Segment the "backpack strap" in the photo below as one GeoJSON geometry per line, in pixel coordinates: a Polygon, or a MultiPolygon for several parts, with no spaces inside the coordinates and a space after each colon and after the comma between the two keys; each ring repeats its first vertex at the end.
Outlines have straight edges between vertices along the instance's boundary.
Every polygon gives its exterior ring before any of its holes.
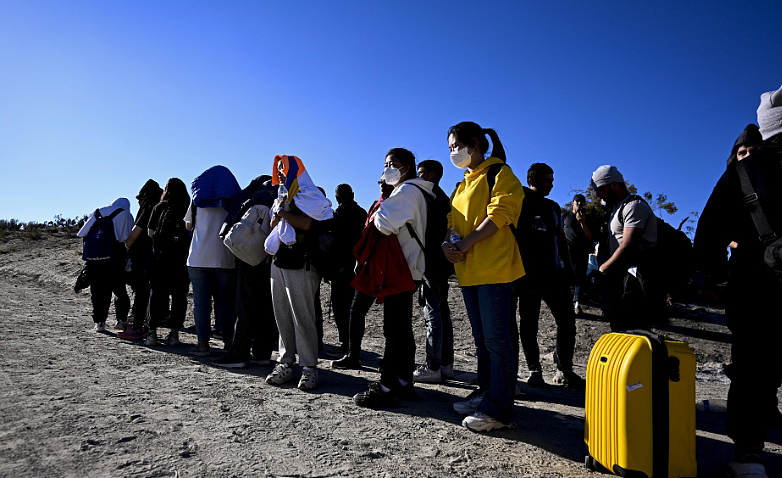
{"type": "Polygon", "coordinates": [[[754,189],[746,169],[746,163],[739,161],[736,166],[744,201],[759,235],[759,239],[764,245],[768,245],[777,239],[777,235],[772,229],[763,211],[757,194],[754,189]]]}
{"type": "MultiPolygon", "coordinates": [[[[415,240],[418,244],[424,253],[425,255],[425,249],[423,244],[416,233],[413,227],[412,227],[409,222],[405,224],[410,234],[415,240]]],[[[419,186],[415,184],[410,184],[415,187],[420,191],[423,196],[426,203],[428,204],[429,201],[426,194],[423,189],[419,186]]]]}
{"type": "MultiPolygon", "coordinates": [[[[105,217],[110,220],[112,220],[121,212],[125,210],[121,208],[120,208],[113,211],[109,216],[105,217]]],[[[99,211],[98,214],[99,216],[99,211]]]]}
{"type": "Polygon", "coordinates": [[[628,199],[624,202],[617,213],[618,214],[620,223],[624,226],[623,216],[623,212],[626,205],[630,203],[635,201],[639,201],[646,202],[641,196],[637,195],[630,195],[628,199]]]}

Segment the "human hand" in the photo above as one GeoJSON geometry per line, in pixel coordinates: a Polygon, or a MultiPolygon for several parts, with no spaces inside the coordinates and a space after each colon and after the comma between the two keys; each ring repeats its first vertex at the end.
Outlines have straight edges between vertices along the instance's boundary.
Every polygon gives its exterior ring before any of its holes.
{"type": "Polygon", "coordinates": [[[441,246],[445,256],[451,263],[464,262],[465,258],[464,254],[452,243],[448,242],[444,242],[441,246]]]}

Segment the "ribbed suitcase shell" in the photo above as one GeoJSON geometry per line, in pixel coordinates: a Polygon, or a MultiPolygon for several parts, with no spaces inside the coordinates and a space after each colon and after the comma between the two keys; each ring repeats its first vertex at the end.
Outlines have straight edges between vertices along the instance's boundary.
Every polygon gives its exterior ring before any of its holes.
{"type": "Polygon", "coordinates": [[[585,441],[590,454],[600,465],[618,474],[625,474],[624,470],[630,471],[629,476],[644,476],[634,472],[640,472],[650,478],[673,477],[697,477],[695,446],[695,358],[687,344],[665,340],[668,360],[665,364],[653,363],[652,344],[650,339],[641,335],[610,333],[601,337],[591,351],[587,368],[585,441]],[[668,473],[654,473],[654,430],[652,374],[653,366],[669,368],[668,374],[668,473]],[[678,381],[670,380],[678,374],[678,381]]]}

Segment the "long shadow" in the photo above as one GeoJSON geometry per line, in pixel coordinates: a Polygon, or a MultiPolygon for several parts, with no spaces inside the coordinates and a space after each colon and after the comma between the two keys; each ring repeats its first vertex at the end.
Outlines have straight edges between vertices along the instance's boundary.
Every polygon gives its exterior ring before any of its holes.
{"type": "Polygon", "coordinates": [[[665,324],[655,325],[655,329],[671,332],[695,338],[724,343],[728,344],[732,343],[732,334],[723,332],[704,330],[680,326],[681,325],[665,324]]]}

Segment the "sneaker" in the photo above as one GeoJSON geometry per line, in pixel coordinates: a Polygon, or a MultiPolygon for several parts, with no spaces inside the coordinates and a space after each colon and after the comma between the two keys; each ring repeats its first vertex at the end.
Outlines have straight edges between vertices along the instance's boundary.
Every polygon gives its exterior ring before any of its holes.
{"type": "Polygon", "coordinates": [[[209,356],[212,354],[208,345],[196,345],[189,350],[189,354],[202,357],[209,356]]]}
{"type": "Polygon", "coordinates": [[[475,412],[486,392],[477,389],[467,396],[465,400],[454,403],[453,407],[456,412],[463,415],[469,415],[475,412]]]}
{"type": "Polygon", "coordinates": [[[485,432],[507,428],[512,428],[512,425],[503,423],[481,412],[476,412],[462,420],[462,425],[472,431],[481,432],[485,432]]]}
{"type": "Polygon", "coordinates": [[[124,340],[140,340],[144,339],[147,333],[147,329],[134,329],[131,327],[129,327],[123,331],[117,334],[117,337],[124,340]]]}
{"type": "Polygon", "coordinates": [[[94,324],[93,331],[97,333],[102,333],[106,331],[104,322],[99,322],[94,324]]]}
{"type": "Polygon", "coordinates": [[[171,329],[166,339],[167,343],[171,346],[180,345],[181,343],[180,339],[179,338],[179,330],[177,329],[171,329]]]}
{"type": "Polygon", "coordinates": [[[128,327],[128,323],[124,321],[118,320],[117,321],[114,327],[114,330],[123,331],[128,327]]]}
{"type": "Polygon", "coordinates": [[[453,364],[449,365],[445,365],[441,366],[440,370],[442,379],[445,380],[450,380],[454,379],[454,369],[453,364]]]}
{"type": "Polygon", "coordinates": [[[577,315],[582,313],[582,309],[579,302],[575,302],[574,305],[574,313],[577,315]]]}
{"type": "Polygon", "coordinates": [[[368,390],[358,393],[353,397],[353,401],[357,406],[371,408],[389,408],[398,406],[398,402],[395,396],[392,392],[383,392],[379,382],[373,382],[368,385],[368,390]]]}
{"type": "Polygon", "coordinates": [[[292,379],[292,367],[287,364],[283,363],[278,363],[274,368],[272,372],[266,377],[265,382],[268,384],[278,385],[286,382],[292,379]]]}
{"type": "Polygon", "coordinates": [[[318,383],[318,373],[316,367],[303,367],[301,377],[297,387],[301,390],[312,390],[316,388],[318,383]]]}
{"type": "Polygon", "coordinates": [[[524,381],[531,387],[542,387],[546,385],[541,371],[531,371],[524,381]]]}
{"type": "Polygon", "coordinates": [[[728,478],[768,478],[764,467],[758,455],[747,455],[742,460],[738,461],[729,460],[725,470],[725,476],[728,478]]]}
{"type": "Polygon", "coordinates": [[[563,386],[567,388],[578,389],[585,389],[585,380],[583,379],[574,372],[570,371],[568,372],[558,371],[553,380],[554,383],[563,386]]]}
{"type": "Polygon", "coordinates": [[[441,370],[431,370],[428,364],[425,364],[418,367],[413,373],[413,381],[417,382],[428,383],[440,383],[442,380],[441,370]]]}
{"type": "Polygon", "coordinates": [[[223,337],[221,330],[215,329],[214,328],[211,332],[211,336],[217,339],[222,339],[223,337]]]}
{"type": "Polygon", "coordinates": [[[222,358],[214,360],[212,363],[213,365],[224,368],[235,368],[239,369],[242,368],[246,368],[247,365],[245,361],[235,359],[229,356],[227,356],[222,358]]]}
{"type": "Polygon", "coordinates": [[[349,355],[345,355],[345,356],[338,360],[334,360],[331,362],[332,368],[343,369],[361,369],[361,364],[360,360],[349,355]]]}
{"type": "Polygon", "coordinates": [[[344,345],[336,346],[332,346],[328,345],[330,346],[326,346],[325,351],[326,355],[332,358],[337,357],[335,358],[340,358],[349,353],[348,346],[344,345]]]}
{"type": "MultiPolygon", "coordinates": [[[[267,366],[272,364],[274,363],[271,359],[267,359],[261,358],[263,356],[260,354],[254,354],[254,352],[251,356],[250,361],[255,364],[263,366],[267,366]]],[[[266,354],[264,355],[268,357],[271,354],[266,354]]]]}
{"type": "Polygon", "coordinates": [[[150,329],[148,333],[147,332],[146,342],[145,342],[147,346],[156,346],[161,345],[157,338],[157,334],[155,329],[150,329]]]}

